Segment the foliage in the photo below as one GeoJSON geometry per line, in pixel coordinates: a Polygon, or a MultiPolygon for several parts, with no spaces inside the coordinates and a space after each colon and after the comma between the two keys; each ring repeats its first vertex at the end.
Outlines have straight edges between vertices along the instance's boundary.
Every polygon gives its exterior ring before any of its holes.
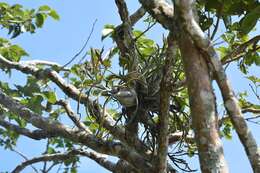
{"type": "MultiPolygon", "coordinates": [[[[126,57],[121,57],[120,50],[116,45],[112,48],[108,50],[104,48],[91,48],[87,52],[87,60],[79,64],[75,64],[68,70],[60,67],[56,69],[43,65],[37,67],[40,71],[51,70],[57,71],[67,82],[77,87],[80,91],[82,95],[86,95],[96,101],[100,101],[100,107],[105,113],[105,109],[117,123],[118,127],[123,127],[128,120],[124,109],[117,108],[119,104],[116,99],[106,93],[119,85],[130,86],[134,82],[139,84],[141,89],[139,94],[142,98],[137,98],[149,106],[148,110],[149,116],[155,124],[158,122],[158,111],[151,108],[152,103],[144,99],[145,97],[158,95],[158,88],[154,88],[156,84],[160,85],[168,45],[166,39],[162,38],[163,44],[159,45],[156,40],[152,40],[146,35],[146,31],[135,28],[133,30],[133,36],[138,54],[138,62],[139,72],[129,72],[124,65],[131,63],[126,57]],[[114,70],[113,63],[119,58],[119,72],[114,70]]],[[[229,1],[219,0],[212,1],[198,0],[196,6],[198,10],[199,23],[202,29],[214,40],[215,36],[219,37],[223,43],[219,45],[217,49],[222,59],[223,63],[228,67],[229,64],[236,62],[240,70],[245,76],[252,83],[251,88],[255,96],[259,99],[257,90],[260,85],[260,78],[254,74],[249,74],[248,70],[253,66],[259,66],[260,64],[258,40],[251,43],[250,40],[254,32],[254,28],[259,20],[260,14],[260,5],[258,1],[252,0],[245,0],[229,1]],[[219,20],[225,24],[224,33],[218,33],[219,20]]],[[[26,83],[23,85],[0,82],[0,88],[9,96],[13,98],[36,113],[47,117],[53,121],[61,120],[67,111],[57,103],[63,95],[61,96],[53,86],[49,77],[42,77],[35,75],[28,75],[26,83]]],[[[59,15],[53,9],[46,5],[42,6],[37,9],[24,9],[21,4],[10,5],[6,3],[0,3],[0,25],[7,30],[12,39],[18,37],[24,32],[35,33],[37,28],[42,28],[48,16],[59,21],[59,15]]],[[[171,92],[170,101],[170,133],[181,132],[188,134],[191,129],[190,107],[188,102],[189,96],[186,86],[180,86],[171,92]]],[[[86,111],[79,110],[79,105],[82,100],[78,99],[77,102],[76,114],[82,118],[83,122],[98,139],[106,139],[110,141],[117,139],[102,126],[102,119],[100,122],[96,121],[94,113],[87,107],[86,111]]],[[[28,56],[28,53],[18,45],[13,45],[8,39],[0,38],[0,54],[7,59],[13,62],[19,62],[23,56],[28,56]]],[[[49,138],[46,153],[52,154],[77,148],[84,148],[82,145],[61,137],[49,138]]],[[[0,144],[6,148],[11,148],[15,147],[19,134],[8,129],[0,128],[0,144]]],[[[184,68],[182,64],[180,52],[178,50],[177,55],[177,59],[172,70],[172,78],[173,84],[177,84],[185,80],[184,68]]],[[[0,109],[0,118],[16,124],[23,128],[28,127],[27,122],[18,115],[13,113],[1,106],[0,109]]],[[[142,124],[143,128],[141,139],[148,146],[149,150],[154,151],[157,138],[157,134],[145,124],[142,124]]],[[[116,36],[115,34],[117,26],[111,24],[107,24],[102,31],[101,40],[110,39],[116,43],[116,36]]],[[[232,134],[233,125],[229,119],[225,119],[221,126],[221,135],[228,139],[232,139],[232,134]]],[[[197,148],[194,144],[189,144],[184,138],[181,144],[175,144],[180,146],[180,150],[192,157],[196,152],[197,148]]],[[[260,109],[260,105],[255,104],[248,101],[246,92],[239,94],[239,102],[242,108],[247,108],[260,109]]],[[[79,164],[79,157],[74,157],[65,161],[64,164],[70,172],[76,172],[77,165],[79,164]]],[[[150,16],[143,21],[147,25],[154,21],[150,16]]],[[[10,74],[10,70],[4,66],[0,64],[0,68],[5,72],[10,74]]]]}
{"type": "Polygon", "coordinates": [[[27,32],[34,33],[36,29],[36,28],[40,28],[42,27],[44,23],[46,18],[49,16],[56,20],[59,20],[59,16],[56,12],[56,11],[50,8],[49,6],[45,5],[38,8],[37,10],[35,9],[27,10],[29,9],[23,9],[23,6],[19,4],[11,5],[2,2],[0,5],[1,12],[0,15],[0,25],[8,30],[8,34],[11,35],[11,38],[14,38],[18,36],[22,33],[27,32]]]}

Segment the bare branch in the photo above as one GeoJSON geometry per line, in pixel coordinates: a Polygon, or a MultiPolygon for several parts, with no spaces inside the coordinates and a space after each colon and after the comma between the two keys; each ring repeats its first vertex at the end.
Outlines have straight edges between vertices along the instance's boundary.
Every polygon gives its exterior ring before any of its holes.
{"type": "MultiPolygon", "coordinates": [[[[70,62],[68,62],[64,65],[61,67],[64,68],[74,61],[84,50],[86,47],[91,37],[95,27],[95,25],[97,21],[97,19],[93,22],[91,30],[88,37],[83,46],[79,51],[79,52],[76,53],[69,61],[70,62]]],[[[86,55],[82,56],[85,57],[85,56],[86,55]]],[[[82,61],[82,60],[83,59],[79,60],[82,61]]]]}
{"type": "Polygon", "coordinates": [[[169,141],[169,145],[172,145],[179,141],[183,140],[188,143],[194,143],[195,141],[194,135],[188,134],[187,135],[182,132],[175,132],[177,133],[172,133],[168,135],[169,141]]]}
{"type": "Polygon", "coordinates": [[[58,64],[59,63],[49,61],[41,60],[31,60],[27,61],[20,61],[21,64],[24,64],[34,66],[42,65],[45,66],[57,67],[61,69],[62,67],[63,69],[61,70],[64,70],[68,71],[70,69],[66,68],[63,68],[62,65],[58,64]]]}
{"type": "Polygon", "coordinates": [[[78,150],[72,150],[65,153],[46,154],[39,157],[36,157],[21,163],[20,165],[16,166],[16,168],[11,172],[14,173],[18,173],[20,172],[28,166],[39,162],[54,161],[64,161],[72,158],[78,155],[85,156],[97,162],[97,163],[110,171],[114,171],[116,166],[116,165],[101,155],[95,152],[89,152],[78,150]]]}
{"type": "Polygon", "coordinates": [[[131,27],[131,22],[130,20],[128,11],[127,6],[124,0],[115,0],[116,4],[118,8],[118,12],[120,16],[122,21],[124,22],[122,23],[126,23],[130,25],[131,27]]]}
{"type": "Polygon", "coordinates": [[[91,131],[81,122],[79,117],[75,114],[77,113],[74,113],[69,103],[67,102],[69,101],[62,100],[58,100],[60,101],[56,102],[56,104],[63,106],[65,110],[69,117],[79,129],[85,130],[86,132],[91,133],[91,131]]]}
{"type": "Polygon", "coordinates": [[[257,116],[246,118],[246,120],[251,120],[255,119],[260,118],[260,115],[257,115],[257,116]]]}
{"type": "MultiPolygon", "coordinates": [[[[247,113],[260,114],[260,109],[248,108],[243,108],[242,111],[242,113],[247,113]]],[[[230,118],[228,115],[224,115],[221,119],[220,118],[218,123],[220,127],[222,126],[224,122],[230,118]]],[[[256,119],[260,117],[260,115],[256,115],[258,116],[254,116],[247,118],[243,118],[248,121],[249,120],[256,119]]]]}
{"type": "MultiPolygon", "coordinates": [[[[47,167],[47,163],[48,162],[44,161],[42,171],[42,172],[46,173],[44,172],[48,173],[48,170],[51,170],[53,168],[51,167],[57,164],[53,163],[48,169],[47,167]]],[[[45,150],[43,153],[44,154],[46,154],[48,151],[50,144],[50,140],[48,139],[46,143],[45,150]]]]}
{"type": "Polygon", "coordinates": [[[146,12],[143,7],[140,7],[139,9],[130,16],[130,19],[132,26],[136,24],[145,14],[146,12]]]}
{"type": "Polygon", "coordinates": [[[215,26],[215,27],[210,38],[212,41],[214,39],[215,35],[217,32],[219,24],[220,18],[220,16],[218,16],[217,19],[215,26]]]}
{"type": "Polygon", "coordinates": [[[249,113],[260,114],[260,109],[250,108],[243,108],[242,111],[242,113],[249,113]]]}

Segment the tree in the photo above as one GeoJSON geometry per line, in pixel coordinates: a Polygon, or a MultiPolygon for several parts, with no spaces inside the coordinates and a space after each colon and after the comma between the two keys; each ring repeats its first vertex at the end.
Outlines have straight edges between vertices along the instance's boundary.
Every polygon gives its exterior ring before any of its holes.
{"type": "MultiPolygon", "coordinates": [[[[84,55],[80,63],[72,65],[72,61],[77,58],[85,49],[85,45],[79,53],[72,58],[71,62],[61,65],[54,62],[37,60],[27,61],[19,60],[24,56],[29,55],[20,46],[11,44],[9,40],[1,38],[0,57],[0,67],[3,72],[12,75],[14,70],[18,71],[27,75],[27,84],[23,85],[0,82],[0,125],[1,145],[7,149],[14,150],[17,139],[22,135],[36,140],[47,139],[46,151],[40,156],[36,158],[28,159],[14,168],[13,172],[20,172],[26,167],[39,162],[45,162],[41,172],[49,172],[55,165],[64,164],[72,172],[76,172],[80,157],[87,157],[95,161],[100,165],[112,172],[148,172],[161,173],[183,171],[192,171],[187,162],[178,156],[184,155],[193,156],[198,154],[202,172],[228,172],[221,141],[222,137],[230,138],[231,130],[235,130],[245,150],[254,172],[260,172],[260,151],[247,123],[251,121],[258,123],[260,108],[259,104],[251,102],[244,93],[235,94],[226,75],[225,69],[230,67],[229,64],[237,63],[239,68],[251,83],[251,91],[259,101],[258,89],[260,80],[256,75],[248,75],[248,69],[255,65],[259,65],[259,35],[251,36],[259,19],[259,2],[254,0],[225,1],[183,0],[178,0],[171,2],[151,0],[139,0],[140,7],[134,14],[129,14],[126,2],[122,0],[115,1],[122,24],[116,26],[109,24],[105,26],[102,35],[102,39],[113,39],[114,45],[109,50],[92,48],[84,55]],[[157,44],[155,40],[150,39],[145,35],[155,24],[159,24],[167,31],[168,35],[162,38],[163,44],[157,44]],[[215,94],[216,89],[220,89],[225,111],[220,113],[215,94]],[[139,21],[143,22],[147,28],[142,31],[135,29],[135,24],[139,21]],[[119,60],[120,74],[112,68],[112,61],[119,60]],[[65,114],[72,122],[62,121],[59,117],[65,114]],[[118,157],[116,163],[103,155],[118,157]],[[168,149],[172,146],[176,146],[176,150],[171,153],[168,149]],[[219,35],[221,40],[215,43],[214,38],[219,35]],[[213,88],[212,81],[216,81],[218,88],[213,88]],[[50,161],[52,165],[48,168],[45,163],[50,161]],[[60,148],[66,148],[67,152],[62,153],[60,148]],[[247,114],[252,115],[248,119],[242,114],[247,114]],[[224,33],[219,30],[221,23],[225,24],[221,28],[224,33]],[[76,103],[75,108],[70,104],[76,103]],[[119,103],[120,108],[114,104],[119,103]]],[[[43,26],[44,22],[48,16],[58,20],[59,16],[50,6],[42,6],[37,9],[28,10],[19,5],[9,5],[5,3],[0,3],[0,25],[8,30],[8,34],[13,38],[18,37],[25,32],[34,32],[43,26]]]]}

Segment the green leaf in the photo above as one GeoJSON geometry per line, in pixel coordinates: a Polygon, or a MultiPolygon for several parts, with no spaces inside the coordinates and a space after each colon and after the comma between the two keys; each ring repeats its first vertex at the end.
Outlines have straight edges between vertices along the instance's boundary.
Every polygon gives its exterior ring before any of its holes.
{"type": "Polygon", "coordinates": [[[28,98],[28,102],[26,104],[27,107],[33,111],[39,114],[41,114],[44,109],[44,108],[41,103],[42,103],[43,99],[42,95],[40,94],[34,94],[36,95],[30,98],[28,98]]]}
{"type": "Polygon", "coordinates": [[[13,45],[7,40],[6,39],[0,38],[0,54],[1,54],[9,60],[13,61],[18,62],[22,56],[28,56],[28,53],[23,49],[19,46],[17,45],[13,45]]]}
{"type": "Polygon", "coordinates": [[[51,9],[49,6],[45,5],[39,7],[39,11],[50,11],[51,9]]]}
{"type": "Polygon", "coordinates": [[[260,83],[260,78],[258,78],[255,76],[247,76],[249,77],[245,77],[254,83],[260,83]]]}
{"type": "Polygon", "coordinates": [[[260,5],[258,6],[253,10],[246,15],[241,21],[241,29],[244,34],[247,34],[248,33],[253,29],[257,22],[260,17],[260,5]]]}
{"type": "Polygon", "coordinates": [[[114,25],[106,24],[108,25],[105,25],[103,30],[102,31],[102,35],[101,39],[103,42],[104,39],[112,34],[115,28],[114,25]]]}
{"type": "Polygon", "coordinates": [[[239,65],[240,71],[245,74],[247,74],[248,73],[247,68],[244,63],[241,62],[239,65]]]}
{"type": "Polygon", "coordinates": [[[250,66],[251,65],[255,62],[256,54],[252,52],[248,52],[245,56],[244,58],[244,62],[245,64],[250,66]]]}
{"type": "Polygon", "coordinates": [[[59,20],[60,18],[60,17],[56,11],[55,10],[51,10],[50,13],[47,14],[55,20],[59,20]]]}
{"type": "Polygon", "coordinates": [[[5,9],[9,8],[9,5],[7,3],[1,2],[0,3],[0,8],[5,9]]]}
{"type": "Polygon", "coordinates": [[[12,34],[11,39],[15,38],[21,34],[22,32],[21,33],[21,28],[18,24],[17,26],[15,26],[12,32],[12,34]]]}
{"type": "Polygon", "coordinates": [[[52,103],[52,104],[56,103],[57,100],[56,95],[55,93],[51,91],[46,91],[48,92],[43,92],[44,97],[48,100],[48,102],[52,103]]]}
{"type": "Polygon", "coordinates": [[[225,57],[230,51],[230,49],[226,47],[222,46],[218,47],[217,49],[220,53],[221,58],[225,57]]]}
{"type": "Polygon", "coordinates": [[[28,56],[29,54],[22,48],[18,45],[13,45],[11,46],[10,47],[10,51],[14,52],[14,54],[17,54],[15,55],[19,57],[19,59],[23,56],[28,56]]]}
{"type": "Polygon", "coordinates": [[[111,63],[110,59],[106,59],[102,61],[102,63],[105,67],[109,68],[107,67],[111,67],[111,63]]]}
{"type": "Polygon", "coordinates": [[[260,59],[259,54],[256,53],[254,61],[255,65],[260,66],[260,59]]]}
{"type": "Polygon", "coordinates": [[[103,40],[111,34],[114,30],[115,29],[111,29],[107,28],[108,29],[103,29],[102,31],[102,35],[101,40],[103,40]]]}
{"type": "Polygon", "coordinates": [[[77,171],[76,167],[72,167],[70,170],[70,173],[77,173],[77,171]]]}
{"type": "Polygon", "coordinates": [[[55,149],[51,147],[48,147],[47,152],[48,154],[52,154],[56,153],[55,149]]]}
{"type": "Polygon", "coordinates": [[[36,16],[36,26],[40,28],[43,26],[45,18],[45,15],[42,13],[37,13],[36,16]]]}

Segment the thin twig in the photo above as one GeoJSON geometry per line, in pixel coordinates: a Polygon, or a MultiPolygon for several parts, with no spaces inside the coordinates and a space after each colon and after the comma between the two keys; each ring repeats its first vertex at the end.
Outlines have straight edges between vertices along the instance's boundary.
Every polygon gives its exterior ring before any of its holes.
{"type": "Polygon", "coordinates": [[[133,39],[136,41],[147,32],[155,25],[158,23],[155,22],[150,25],[150,23],[147,28],[139,35],[135,38],[133,39]]]}
{"type": "MultiPolygon", "coordinates": [[[[23,158],[24,158],[24,160],[28,161],[29,160],[28,157],[27,157],[22,153],[17,150],[15,150],[14,148],[10,149],[19,155],[23,158]]],[[[38,173],[38,170],[32,165],[30,165],[33,170],[37,173],[38,173]]]]}
{"type": "MultiPolygon", "coordinates": [[[[70,61],[66,63],[66,64],[61,67],[64,68],[74,61],[84,50],[86,47],[90,39],[95,27],[95,25],[97,21],[97,18],[93,23],[90,33],[86,41],[83,46],[78,53],[73,56],[70,61]]],[[[82,60],[81,58],[80,63],[82,60]]]]}
{"type": "Polygon", "coordinates": [[[215,35],[217,32],[219,24],[220,18],[218,15],[217,20],[215,26],[215,27],[210,38],[212,41],[214,39],[215,35]]]}

